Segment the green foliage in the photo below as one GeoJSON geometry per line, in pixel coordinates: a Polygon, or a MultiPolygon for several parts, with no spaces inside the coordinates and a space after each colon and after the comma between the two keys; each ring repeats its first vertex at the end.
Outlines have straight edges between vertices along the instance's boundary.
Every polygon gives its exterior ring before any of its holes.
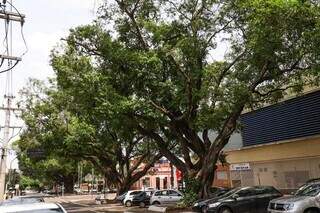
{"type": "Polygon", "coordinates": [[[40,188],[41,184],[39,180],[35,179],[33,179],[29,177],[22,175],[20,179],[19,186],[21,190],[30,189],[38,190],[40,188]]]}
{"type": "Polygon", "coordinates": [[[193,205],[199,198],[198,192],[201,190],[201,182],[198,180],[194,178],[186,178],[185,181],[186,188],[184,192],[182,201],[181,202],[181,206],[184,207],[188,207],[193,206],[193,205]]]}
{"type": "MultiPolygon", "coordinates": [[[[316,1],[280,0],[240,0],[230,1],[208,0],[195,1],[133,0],[128,1],[116,0],[101,9],[100,18],[90,25],[78,27],[70,31],[63,47],[52,52],[51,64],[56,74],[56,83],[43,104],[31,104],[32,112],[24,117],[28,124],[34,130],[27,134],[30,140],[47,147],[62,147],[58,152],[65,155],[85,157],[95,162],[96,166],[102,169],[107,165],[111,165],[112,174],[117,174],[116,162],[121,163],[121,174],[125,174],[128,170],[121,159],[125,159],[120,152],[137,138],[144,137],[140,144],[133,148],[134,156],[145,156],[141,153],[162,153],[183,172],[185,176],[196,177],[202,183],[198,195],[203,196],[213,180],[213,172],[221,151],[228,142],[231,135],[238,127],[238,119],[244,109],[254,109],[281,100],[284,96],[301,92],[307,87],[313,87],[319,85],[320,57],[320,5],[316,1]],[[217,59],[213,54],[222,50],[217,47],[224,42],[227,46],[224,56],[217,59]],[[218,136],[210,141],[208,137],[208,130],[214,131],[218,136]],[[111,150],[118,150],[117,154],[106,154],[111,150]]],[[[42,101],[30,98],[26,103],[42,101]]],[[[108,175],[116,179],[122,179],[115,175],[108,175]]]]}
{"type": "Polygon", "coordinates": [[[99,101],[89,89],[82,99],[73,99],[70,95],[74,92],[81,95],[78,91],[78,84],[75,91],[67,91],[55,86],[55,82],[51,80],[51,87],[46,87],[40,82],[36,80],[30,80],[28,87],[21,91],[23,98],[21,105],[28,109],[22,116],[28,128],[22,133],[20,141],[18,143],[20,166],[25,175],[32,177],[36,177],[49,184],[59,183],[75,179],[78,163],[82,161],[89,162],[95,167],[97,171],[108,179],[109,184],[120,186],[126,184],[125,187],[129,187],[138,179],[145,174],[155,161],[162,157],[155,149],[151,141],[139,135],[134,131],[130,131],[130,124],[123,120],[114,119],[113,115],[103,110],[106,106],[99,101]],[[145,164],[145,169],[138,173],[133,170],[145,164]],[[130,159],[135,159],[137,163],[132,163],[130,159]]]}

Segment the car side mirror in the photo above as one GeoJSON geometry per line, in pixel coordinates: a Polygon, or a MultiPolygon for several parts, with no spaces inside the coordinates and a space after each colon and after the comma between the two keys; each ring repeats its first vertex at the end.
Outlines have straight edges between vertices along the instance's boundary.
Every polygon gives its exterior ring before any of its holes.
{"type": "Polygon", "coordinates": [[[234,194],[233,196],[232,194],[232,198],[235,200],[236,200],[240,197],[239,196],[238,194],[234,194]]]}

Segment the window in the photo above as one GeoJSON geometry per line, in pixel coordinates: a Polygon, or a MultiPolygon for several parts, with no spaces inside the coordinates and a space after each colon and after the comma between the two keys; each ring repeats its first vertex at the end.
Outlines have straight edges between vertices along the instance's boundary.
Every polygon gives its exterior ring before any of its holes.
{"type": "Polygon", "coordinates": [[[172,196],[181,196],[179,193],[173,190],[169,190],[169,195],[172,196]]]}
{"type": "Polygon", "coordinates": [[[159,190],[160,188],[160,178],[158,177],[156,177],[156,189],[159,190]]]}
{"type": "Polygon", "coordinates": [[[136,195],[141,193],[143,191],[134,191],[129,194],[131,195],[136,195]]]}
{"type": "Polygon", "coordinates": [[[255,187],[255,193],[256,195],[267,194],[282,194],[278,191],[273,187],[255,187]]]}
{"type": "Polygon", "coordinates": [[[147,177],[145,178],[143,183],[144,187],[150,187],[150,179],[151,178],[147,177]]]}
{"type": "Polygon", "coordinates": [[[167,196],[168,194],[169,193],[165,190],[161,191],[159,191],[155,192],[155,196],[167,196]]]}
{"type": "Polygon", "coordinates": [[[311,196],[313,197],[319,194],[320,192],[320,185],[318,184],[313,184],[315,185],[310,185],[298,190],[296,194],[296,196],[311,196]]]}
{"type": "Polygon", "coordinates": [[[167,178],[166,176],[163,180],[163,189],[167,189],[168,188],[167,185],[167,178]]]}
{"type": "Polygon", "coordinates": [[[250,188],[246,188],[248,189],[244,189],[240,191],[237,193],[239,196],[240,197],[246,197],[255,195],[255,193],[254,189],[250,188]]]}

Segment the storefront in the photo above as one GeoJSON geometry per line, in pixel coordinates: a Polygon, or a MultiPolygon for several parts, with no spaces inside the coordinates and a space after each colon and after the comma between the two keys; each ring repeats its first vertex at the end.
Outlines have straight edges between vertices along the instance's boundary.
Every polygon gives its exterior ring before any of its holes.
{"type": "Polygon", "coordinates": [[[241,186],[264,185],[271,185],[285,192],[288,192],[296,189],[310,179],[316,178],[320,178],[320,90],[317,90],[264,108],[246,113],[241,115],[240,121],[241,125],[242,147],[240,148],[226,150],[227,160],[229,164],[230,174],[229,182],[232,187],[241,186]]]}
{"type": "Polygon", "coordinates": [[[276,143],[260,146],[244,148],[228,152],[228,161],[230,164],[230,180],[233,187],[237,186],[258,185],[271,185],[283,191],[290,191],[296,189],[308,180],[311,179],[320,177],[320,137],[313,137],[311,138],[306,138],[289,142],[276,143]],[[246,168],[242,168],[237,165],[247,165],[246,168]]]}

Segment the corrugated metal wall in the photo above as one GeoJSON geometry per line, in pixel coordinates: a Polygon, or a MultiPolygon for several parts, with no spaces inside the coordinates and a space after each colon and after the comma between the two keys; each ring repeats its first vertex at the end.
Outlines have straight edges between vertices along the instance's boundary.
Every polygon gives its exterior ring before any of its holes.
{"type": "Polygon", "coordinates": [[[245,146],[249,146],[274,142],[291,139],[316,135],[320,134],[320,91],[315,91],[317,92],[310,93],[303,96],[292,99],[248,113],[242,115],[241,117],[243,144],[245,146]]]}

